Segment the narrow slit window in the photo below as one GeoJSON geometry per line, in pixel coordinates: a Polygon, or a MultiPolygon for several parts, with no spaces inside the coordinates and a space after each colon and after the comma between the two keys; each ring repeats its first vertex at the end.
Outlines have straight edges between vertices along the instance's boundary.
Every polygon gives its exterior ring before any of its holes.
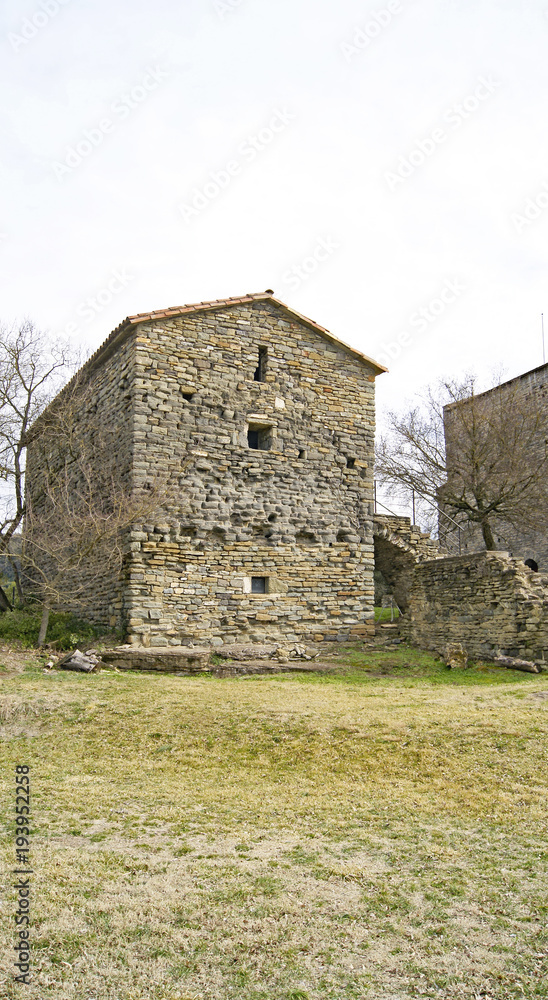
{"type": "Polygon", "coordinates": [[[266,347],[259,347],[258,365],[254,373],[254,381],[264,382],[266,377],[267,358],[268,354],[266,347]]]}
{"type": "Polygon", "coordinates": [[[268,591],[268,577],[254,576],[251,579],[251,592],[258,594],[266,594],[268,591]]]}

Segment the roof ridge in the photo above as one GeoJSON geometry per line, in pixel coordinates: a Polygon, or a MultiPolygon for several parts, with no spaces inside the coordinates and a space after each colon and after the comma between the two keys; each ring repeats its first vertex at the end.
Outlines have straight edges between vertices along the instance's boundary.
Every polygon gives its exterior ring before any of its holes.
{"type": "Polygon", "coordinates": [[[128,329],[141,323],[157,319],[166,319],[204,310],[211,310],[259,301],[270,301],[298,321],[323,335],[334,344],[341,347],[376,369],[376,374],[381,374],[388,369],[371,358],[337,338],[326,328],[293,309],[280,299],[279,300],[270,289],[266,291],[214,300],[140,313],[128,316],[116,327],[91,355],[67,385],[71,384],[76,377],[80,377],[86,370],[92,370],[100,359],[116,346],[117,342],[128,329]]]}

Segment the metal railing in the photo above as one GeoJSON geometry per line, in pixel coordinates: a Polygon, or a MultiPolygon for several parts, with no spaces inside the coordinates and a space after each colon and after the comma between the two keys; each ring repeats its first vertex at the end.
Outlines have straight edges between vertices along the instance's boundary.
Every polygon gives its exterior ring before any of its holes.
{"type": "MultiPolygon", "coordinates": [[[[437,504],[433,502],[430,498],[426,497],[416,490],[412,488],[411,492],[412,516],[412,524],[415,524],[416,508],[415,497],[418,496],[434,510],[440,515],[440,514],[455,526],[458,532],[458,545],[459,555],[462,555],[462,529],[460,525],[437,504]]],[[[374,513],[377,514],[377,507],[380,506],[392,516],[398,517],[403,515],[396,514],[377,499],[377,483],[374,479],[374,513]]]]}

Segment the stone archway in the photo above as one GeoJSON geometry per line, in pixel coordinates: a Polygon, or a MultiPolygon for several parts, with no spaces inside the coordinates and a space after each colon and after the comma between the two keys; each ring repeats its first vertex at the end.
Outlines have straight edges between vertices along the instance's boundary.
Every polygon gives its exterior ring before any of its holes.
{"type": "Polygon", "coordinates": [[[421,561],[440,557],[439,544],[426,533],[422,532],[418,526],[412,525],[409,518],[390,515],[374,515],[373,523],[376,593],[380,594],[383,588],[393,595],[395,601],[402,612],[407,609],[415,565],[421,561]]]}

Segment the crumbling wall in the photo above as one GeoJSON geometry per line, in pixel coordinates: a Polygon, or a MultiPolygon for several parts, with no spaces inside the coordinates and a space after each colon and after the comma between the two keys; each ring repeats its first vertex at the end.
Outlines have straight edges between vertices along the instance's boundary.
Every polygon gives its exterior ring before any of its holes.
{"type": "Polygon", "coordinates": [[[450,557],[416,564],[407,615],[402,620],[402,629],[406,638],[422,648],[442,653],[448,643],[462,643],[470,655],[478,658],[491,656],[499,650],[507,655],[532,659],[548,658],[548,578],[530,571],[521,560],[510,557],[508,553],[487,551],[458,557],[450,557]]]}

